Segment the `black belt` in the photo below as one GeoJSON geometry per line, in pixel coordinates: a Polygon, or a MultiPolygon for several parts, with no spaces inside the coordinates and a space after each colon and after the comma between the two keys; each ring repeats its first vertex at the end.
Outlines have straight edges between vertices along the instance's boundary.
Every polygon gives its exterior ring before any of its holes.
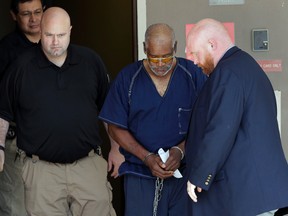
{"type": "MultiPolygon", "coordinates": [[[[89,152],[85,157],[88,156],[93,156],[94,153],[98,155],[98,156],[102,156],[102,151],[100,146],[97,146],[96,149],[93,149],[90,151],[89,152]]],[[[27,157],[34,159],[35,161],[40,160],[42,160],[41,157],[40,157],[37,155],[26,153],[25,153],[27,157]]],[[[78,158],[80,159],[74,160],[76,161],[81,159],[83,158],[78,158]]]]}

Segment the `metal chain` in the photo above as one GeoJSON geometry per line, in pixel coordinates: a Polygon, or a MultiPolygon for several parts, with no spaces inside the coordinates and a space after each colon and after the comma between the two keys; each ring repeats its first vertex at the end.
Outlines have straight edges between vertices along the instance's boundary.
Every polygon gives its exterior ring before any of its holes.
{"type": "Polygon", "coordinates": [[[163,188],[163,182],[164,180],[159,178],[158,176],[157,179],[155,182],[155,191],[154,195],[153,210],[153,216],[157,216],[158,201],[159,202],[161,198],[161,192],[163,188]]]}

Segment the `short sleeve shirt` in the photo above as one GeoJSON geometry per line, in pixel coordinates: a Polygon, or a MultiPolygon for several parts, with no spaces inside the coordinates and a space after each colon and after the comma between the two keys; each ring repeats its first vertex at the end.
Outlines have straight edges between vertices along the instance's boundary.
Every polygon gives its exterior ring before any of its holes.
{"type": "Polygon", "coordinates": [[[93,51],[87,48],[69,44],[67,57],[63,65],[59,67],[53,64],[47,59],[39,45],[20,56],[14,64],[9,69],[7,75],[2,80],[0,96],[0,117],[8,121],[15,120],[17,127],[17,146],[29,154],[36,154],[42,159],[50,162],[69,163],[88,155],[88,152],[100,145],[101,141],[98,125],[98,113],[102,107],[105,98],[109,88],[109,83],[106,69],[100,57],[93,51]]]}
{"type": "MultiPolygon", "coordinates": [[[[99,117],[104,121],[108,123],[113,124],[128,130],[140,144],[149,151],[157,154],[158,148],[168,149],[178,144],[184,140],[186,136],[189,121],[193,105],[200,90],[206,78],[200,69],[194,65],[191,61],[181,58],[177,58],[177,63],[172,75],[166,91],[164,95],[160,96],[152,80],[143,66],[143,61],[139,61],[128,66],[121,71],[114,82],[111,88],[99,117]]],[[[125,156],[126,162],[137,165],[143,165],[143,162],[128,152],[122,150],[125,156]]]]}

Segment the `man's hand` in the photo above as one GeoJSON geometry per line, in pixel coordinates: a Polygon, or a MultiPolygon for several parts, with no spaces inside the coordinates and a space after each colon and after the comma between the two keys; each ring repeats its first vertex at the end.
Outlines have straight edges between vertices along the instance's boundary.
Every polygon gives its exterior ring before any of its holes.
{"type": "Polygon", "coordinates": [[[108,157],[108,171],[109,173],[112,169],[111,177],[117,178],[119,175],[118,171],[121,164],[125,161],[124,157],[119,151],[119,145],[115,142],[113,143],[111,143],[111,148],[108,157]]]}
{"type": "Polygon", "coordinates": [[[174,171],[166,171],[165,169],[165,165],[162,161],[160,157],[157,155],[153,154],[146,158],[145,163],[149,168],[153,176],[160,177],[158,178],[164,179],[168,178],[172,176],[173,176],[174,171]]]}
{"type": "Polygon", "coordinates": [[[181,153],[178,149],[174,148],[170,148],[169,152],[169,156],[166,162],[165,163],[165,170],[168,171],[173,171],[173,172],[179,168],[181,163],[181,157],[182,157],[181,153]]]}
{"type": "Polygon", "coordinates": [[[0,150],[0,172],[3,171],[4,163],[5,159],[5,155],[4,151],[0,150]]]}
{"type": "Polygon", "coordinates": [[[109,173],[112,169],[111,177],[117,178],[119,175],[118,171],[121,164],[125,161],[124,157],[119,151],[119,145],[110,135],[108,131],[108,127],[107,123],[103,122],[105,128],[110,141],[111,148],[110,151],[108,155],[108,171],[109,173]]]}
{"type": "MultiPolygon", "coordinates": [[[[187,191],[191,199],[195,202],[197,202],[197,196],[195,192],[196,186],[194,185],[189,181],[187,183],[187,191]]],[[[202,188],[198,187],[197,186],[197,190],[199,193],[202,192],[202,188]]]]}

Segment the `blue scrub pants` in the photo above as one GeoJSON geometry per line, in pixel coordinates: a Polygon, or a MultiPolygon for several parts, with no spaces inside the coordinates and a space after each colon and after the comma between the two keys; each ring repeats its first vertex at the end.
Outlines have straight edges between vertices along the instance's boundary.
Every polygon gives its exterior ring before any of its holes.
{"type": "MultiPolygon", "coordinates": [[[[153,205],[155,189],[155,183],[156,179],[149,179],[134,175],[126,174],[124,177],[125,203],[125,216],[153,216],[153,205]]],[[[157,216],[187,216],[187,206],[188,194],[186,189],[187,187],[185,179],[183,178],[178,179],[174,177],[168,179],[164,179],[163,188],[161,192],[161,198],[158,204],[157,216]]]]}

